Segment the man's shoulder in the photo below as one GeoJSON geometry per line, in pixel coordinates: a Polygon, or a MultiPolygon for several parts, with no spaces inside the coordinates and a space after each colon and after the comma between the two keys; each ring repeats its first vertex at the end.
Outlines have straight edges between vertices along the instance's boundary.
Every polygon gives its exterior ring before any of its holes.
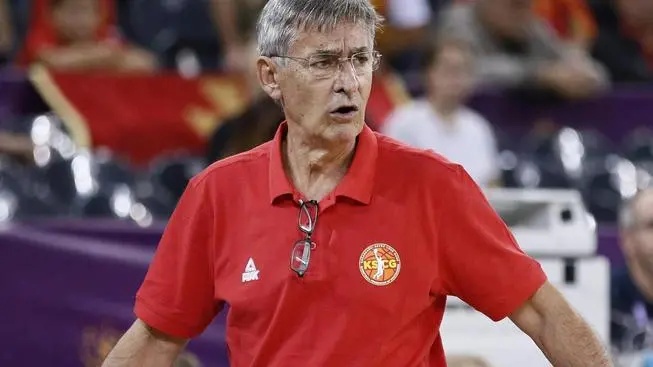
{"type": "Polygon", "coordinates": [[[412,179],[431,180],[442,182],[455,180],[459,175],[462,168],[459,164],[453,163],[443,156],[431,150],[415,148],[401,142],[385,135],[377,134],[380,168],[394,174],[402,174],[409,175],[412,179]]]}
{"type": "Polygon", "coordinates": [[[223,181],[227,177],[231,179],[235,176],[249,175],[253,175],[263,167],[265,167],[269,161],[269,153],[272,142],[269,141],[247,151],[225,158],[219,160],[211,164],[192,179],[191,183],[195,185],[213,185],[219,181],[223,181]]]}

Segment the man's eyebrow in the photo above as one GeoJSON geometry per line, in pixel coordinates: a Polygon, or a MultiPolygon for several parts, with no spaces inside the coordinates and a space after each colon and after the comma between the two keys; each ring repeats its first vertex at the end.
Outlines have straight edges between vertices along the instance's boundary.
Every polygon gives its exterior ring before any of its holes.
{"type": "Polygon", "coordinates": [[[363,47],[358,47],[351,50],[351,54],[353,54],[363,52],[367,52],[369,50],[367,46],[361,46],[363,47]]]}
{"type": "Polygon", "coordinates": [[[322,54],[331,55],[338,55],[343,51],[336,49],[319,49],[310,54],[313,55],[324,55],[322,54]]]}
{"type": "MultiPolygon", "coordinates": [[[[338,55],[342,54],[342,50],[340,49],[318,49],[310,54],[310,56],[317,55],[338,55]]],[[[363,47],[358,47],[350,50],[350,55],[355,53],[364,52],[369,50],[367,46],[361,46],[363,47]]]]}

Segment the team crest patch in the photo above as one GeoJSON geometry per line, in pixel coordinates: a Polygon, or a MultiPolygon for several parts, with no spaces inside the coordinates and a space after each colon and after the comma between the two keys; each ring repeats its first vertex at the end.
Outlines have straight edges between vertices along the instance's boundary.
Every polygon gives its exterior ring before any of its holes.
{"type": "Polygon", "coordinates": [[[367,247],[361,254],[359,260],[359,269],[364,279],[375,286],[384,286],[390,284],[398,277],[401,267],[401,263],[399,255],[396,250],[387,244],[381,243],[377,243],[367,247]]]}

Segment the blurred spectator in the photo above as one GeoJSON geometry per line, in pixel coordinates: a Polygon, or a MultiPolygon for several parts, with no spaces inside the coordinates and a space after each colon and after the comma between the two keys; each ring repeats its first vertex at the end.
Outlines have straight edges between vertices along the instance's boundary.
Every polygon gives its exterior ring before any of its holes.
{"type": "Polygon", "coordinates": [[[426,98],[401,107],[390,116],[383,126],[383,133],[417,148],[430,149],[463,166],[480,186],[488,186],[494,183],[498,176],[496,141],[489,123],[481,116],[463,105],[473,88],[473,54],[466,43],[452,39],[443,39],[440,43],[430,46],[425,56],[424,79],[428,81],[426,98]]]}
{"type": "Polygon", "coordinates": [[[560,39],[574,46],[585,50],[589,49],[597,33],[597,25],[589,8],[584,0],[535,0],[535,12],[553,28],[560,39]]]}
{"type": "Polygon", "coordinates": [[[209,140],[207,154],[207,161],[211,163],[223,158],[246,151],[272,139],[279,125],[286,118],[280,106],[263,91],[259,84],[255,67],[258,56],[255,40],[252,39],[245,50],[241,63],[247,66],[245,70],[249,88],[253,101],[249,107],[244,112],[225,121],[219,126],[209,140]]]}
{"type": "MultiPolygon", "coordinates": [[[[233,17],[238,16],[238,21],[231,20],[229,28],[234,27],[238,33],[238,43],[231,56],[227,55],[225,61],[227,67],[231,62],[240,64],[237,66],[231,66],[244,73],[253,102],[243,113],[228,119],[221,124],[210,138],[207,149],[207,161],[211,163],[220,159],[246,151],[271,139],[274,135],[279,125],[285,118],[281,107],[260,89],[255,66],[259,55],[256,48],[255,30],[258,14],[268,0],[253,0],[242,2],[233,1],[213,0],[215,11],[225,11],[233,17]],[[234,57],[230,62],[229,57],[234,57]]],[[[222,29],[223,37],[228,36],[222,29]]],[[[222,18],[226,16],[217,14],[222,18]]]]}
{"type": "Polygon", "coordinates": [[[212,14],[213,19],[219,32],[219,37],[224,50],[224,63],[223,67],[228,71],[244,71],[244,67],[253,66],[242,62],[247,58],[249,38],[253,32],[258,15],[267,2],[267,0],[211,0],[212,14]]]}
{"type": "Polygon", "coordinates": [[[653,1],[649,0],[588,0],[599,26],[599,32],[592,51],[594,57],[606,66],[612,79],[617,82],[644,82],[653,80],[653,1]]]}
{"type": "Polygon", "coordinates": [[[9,5],[6,0],[0,0],[0,64],[1,64],[7,61],[12,50],[13,46],[13,39],[14,41],[12,21],[10,13],[9,5]]]}
{"type": "Polygon", "coordinates": [[[377,34],[377,42],[379,51],[383,54],[385,60],[394,68],[401,72],[406,72],[415,69],[418,62],[418,52],[426,43],[428,39],[428,28],[432,20],[432,11],[431,6],[427,0],[370,0],[377,10],[386,20],[383,31],[377,34]]]}
{"type": "Polygon", "coordinates": [[[586,98],[595,95],[606,86],[606,78],[599,65],[593,61],[584,53],[568,47],[556,37],[544,23],[535,16],[533,9],[533,0],[478,0],[468,4],[455,4],[442,15],[440,32],[444,35],[453,35],[470,42],[478,57],[477,70],[481,83],[491,87],[503,87],[552,92],[559,96],[570,99],[586,98]]]}
{"type": "Polygon", "coordinates": [[[613,346],[622,351],[653,347],[653,336],[650,329],[653,318],[653,187],[642,191],[624,205],[621,211],[619,220],[622,250],[626,261],[626,267],[613,270],[611,285],[611,305],[612,311],[611,320],[611,339],[613,346]]]}
{"type": "Polygon", "coordinates": [[[19,63],[25,66],[38,62],[55,69],[66,70],[105,70],[134,72],[135,71],[146,72],[154,70],[156,66],[155,58],[147,52],[127,44],[118,35],[113,24],[113,17],[108,17],[109,7],[114,5],[112,1],[88,0],[49,0],[44,8],[37,9],[37,17],[31,26],[25,47],[20,57],[19,63]]]}

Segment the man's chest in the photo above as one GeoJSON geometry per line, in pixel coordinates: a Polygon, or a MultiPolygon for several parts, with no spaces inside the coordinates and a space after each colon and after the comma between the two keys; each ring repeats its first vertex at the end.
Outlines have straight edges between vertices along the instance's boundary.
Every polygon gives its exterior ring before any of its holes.
{"type": "MultiPolygon", "coordinates": [[[[404,313],[407,307],[425,307],[432,302],[431,295],[433,284],[437,279],[438,266],[433,225],[400,204],[382,201],[382,205],[336,204],[320,213],[312,239],[315,246],[311,249],[306,274],[301,277],[291,269],[294,244],[305,237],[298,227],[298,207],[291,206],[271,207],[260,211],[243,227],[229,229],[223,236],[224,251],[216,257],[215,268],[216,297],[228,303],[231,311],[238,319],[268,323],[280,313],[305,307],[332,309],[364,321],[404,313]]],[[[251,215],[243,212],[237,215],[251,215]]]]}

